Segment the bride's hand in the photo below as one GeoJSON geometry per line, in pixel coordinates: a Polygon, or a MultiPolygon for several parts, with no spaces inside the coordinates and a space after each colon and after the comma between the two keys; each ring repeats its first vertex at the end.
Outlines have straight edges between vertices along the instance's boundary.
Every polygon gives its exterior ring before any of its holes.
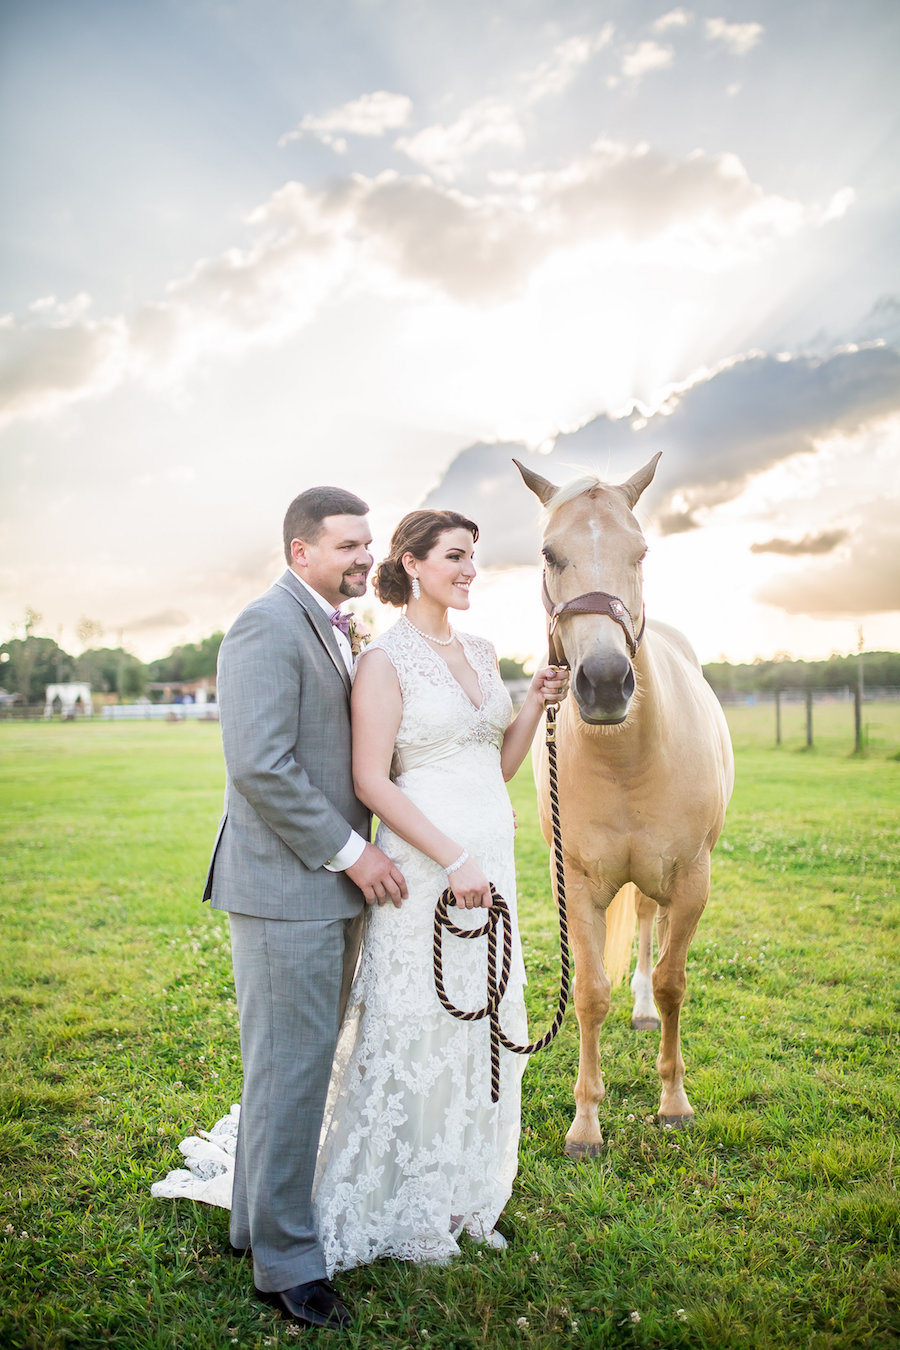
{"type": "Polygon", "coordinates": [[[543,707],[560,703],[565,697],[568,691],[569,671],[567,667],[546,666],[537,670],[532,679],[529,692],[535,694],[543,707]]]}
{"type": "Polygon", "coordinates": [[[464,864],[454,871],[449,878],[449,887],[452,892],[456,906],[462,908],[475,908],[479,907],[490,908],[492,903],[490,885],[481,870],[473,860],[467,860],[464,864]]]}

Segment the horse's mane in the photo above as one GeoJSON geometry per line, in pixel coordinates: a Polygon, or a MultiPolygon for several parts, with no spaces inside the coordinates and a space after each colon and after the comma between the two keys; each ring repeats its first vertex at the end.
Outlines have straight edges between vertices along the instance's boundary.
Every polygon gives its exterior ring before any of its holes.
{"type": "Polygon", "coordinates": [[[578,496],[594,489],[607,486],[595,475],[584,475],[561,485],[545,504],[544,511],[545,519],[549,518],[555,511],[578,496]]]}

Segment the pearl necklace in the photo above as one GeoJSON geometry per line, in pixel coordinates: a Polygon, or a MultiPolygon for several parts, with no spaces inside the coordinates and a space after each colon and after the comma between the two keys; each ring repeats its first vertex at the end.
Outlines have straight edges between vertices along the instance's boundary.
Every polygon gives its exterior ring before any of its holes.
{"type": "Polygon", "coordinates": [[[406,621],[414,631],[427,640],[441,646],[448,646],[452,644],[456,637],[451,628],[451,636],[447,639],[440,639],[429,634],[420,629],[408,619],[408,615],[404,614],[406,621]]]}

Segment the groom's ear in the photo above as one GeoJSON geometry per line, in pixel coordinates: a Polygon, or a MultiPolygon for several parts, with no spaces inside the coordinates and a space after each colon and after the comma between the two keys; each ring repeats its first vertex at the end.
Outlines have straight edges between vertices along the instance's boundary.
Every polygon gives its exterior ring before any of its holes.
{"type": "Polygon", "coordinates": [[[290,548],[292,565],[297,566],[306,566],[308,561],[307,554],[307,547],[305,541],[296,538],[291,541],[290,548]]]}

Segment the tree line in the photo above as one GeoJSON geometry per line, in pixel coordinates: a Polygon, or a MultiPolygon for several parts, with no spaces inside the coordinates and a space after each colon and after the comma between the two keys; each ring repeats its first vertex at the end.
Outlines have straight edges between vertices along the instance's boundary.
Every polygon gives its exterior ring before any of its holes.
{"type": "MultiPolygon", "coordinates": [[[[51,638],[38,636],[32,631],[41,617],[27,610],[23,638],[15,637],[0,645],[0,690],[20,696],[26,703],[43,703],[47,684],[78,681],[88,683],[95,693],[117,694],[120,699],[132,699],[146,694],[151,685],[188,682],[215,675],[218,650],[224,635],[220,630],[199,641],[174,647],[167,656],[145,664],[123,647],[90,646],[74,657],[51,638]]],[[[786,656],[740,664],[719,661],[703,666],[705,676],[720,696],[781,690],[840,688],[856,684],[859,657],[834,655],[823,661],[793,660],[786,656]]],[[[865,684],[867,688],[900,686],[900,652],[865,652],[862,658],[865,684]]],[[[524,678],[526,674],[522,663],[504,656],[499,663],[504,679],[524,678]]],[[[99,634],[98,625],[82,620],[80,636],[88,638],[99,634]]]]}
{"type": "MultiPolygon", "coordinates": [[[[816,690],[852,687],[857,683],[860,657],[832,655],[827,660],[813,661],[794,660],[786,656],[735,665],[724,661],[705,664],[703,668],[705,676],[718,695],[746,694],[779,690],[816,690]]],[[[861,657],[865,688],[900,687],[900,652],[866,652],[861,657]]]]}
{"type": "Polygon", "coordinates": [[[43,703],[47,684],[78,682],[88,683],[94,693],[116,694],[123,701],[146,695],[152,685],[188,682],[215,674],[218,650],[224,634],[219,630],[197,643],[177,646],[167,656],[145,664],[123,647],[90,647],[76,657],[67,652],[53,639],[28,633],[22,638],[14,638],[0,645],[0,686],[7,694],[18,694],[27,704],[43,703]]]}

